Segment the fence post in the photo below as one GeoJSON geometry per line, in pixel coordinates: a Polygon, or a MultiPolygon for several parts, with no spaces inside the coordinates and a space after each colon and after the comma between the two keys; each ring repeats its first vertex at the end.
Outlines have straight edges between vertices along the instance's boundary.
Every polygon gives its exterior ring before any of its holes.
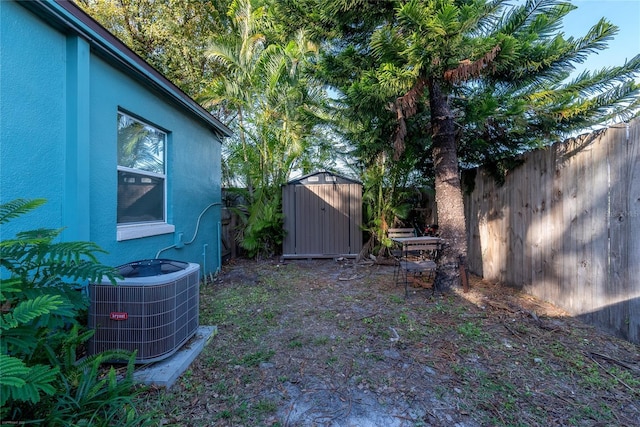
{"type": "Polygon", "coordinates": [[[463,288],[463,292],[465,293],[469,292],[469,288],[468,273],[466,266],[466,260],[464,256],[460,255],[459,260],[459,265],[461,281],[463,288]]]}

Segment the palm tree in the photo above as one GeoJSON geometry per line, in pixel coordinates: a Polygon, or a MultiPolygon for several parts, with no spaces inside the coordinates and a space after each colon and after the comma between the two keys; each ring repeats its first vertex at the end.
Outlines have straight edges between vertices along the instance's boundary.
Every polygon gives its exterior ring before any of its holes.
{"type": "Polygon", "coordinates": [[[321,84],[312,74],[312,68],[318,53],[318,46],[308,40],[304,31],[299,29],[289,41],[284,44],[272,44],[267,48],[268,60],[263,63],[263,79],[266,83],[263,101],[259,107],[260,115],[257,122],[265,129],[270,129],[266,134],[271,136],[270,140],[274,144],[265,144],[263,159],[272,165],[272,177],[267,183],[280,186],[288,180],[293,170],[305,168],[305,164],[314,163],[319,154],[316,135],[318,126],[326,120],[326,109],[327,95],[321,84]]]}
{"type": "Polygon", "coordinates": [[[265,24],[265,12],[264,8],[253,9],[250,0],[241,0],[232,4],[228,12],[232,19],[232,27],[228,33],[219,35],[210,43],[206,53],[207,59],[224,66],[225,72],[212,81],[209,88],[199,97],[199,101],[206,107],[212,108],[221,106],[236,115],[232,119],[237,122],[237,129],[240,142],[242,161],[237,165],[244,165],[243,172],[249,192],[253,194],[253,185],[250,173],[252,163],[246,133],[247,127],[245,113],[253,109],[256,97],[260,92],[260,85],[258,77],[263,54],[266,48],[266,39],[260,28],[265,24]]]}
{"type": "Polygon", "coordinates": [[[268,41],[265,33],[273,27],[264,7],[253,8],[249,0],[242,0],[234,4],[229,14],[233,16],[234,26],[231,33],[217,38],[210,44],[207,54],[209,58],[226,67],[227,73],[214,81],[209,90],[199,99],[208,107],[223,105],[235,115],[240,148],[235,154],[241,157],[234,165],[242,170],[242,174],[251,193],[254,186],[282,184],[307,152],[314,126],[319,123],[318,115],[322,113],[326,93],[308,70],[318,51],[317,46],[309,41],[303,31],[296,31],[291,39],[280,44],[268,41]]]}

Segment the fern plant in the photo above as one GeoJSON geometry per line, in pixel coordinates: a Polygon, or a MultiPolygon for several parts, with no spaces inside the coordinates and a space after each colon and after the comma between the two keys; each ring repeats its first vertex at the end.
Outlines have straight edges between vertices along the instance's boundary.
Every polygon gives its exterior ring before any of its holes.
{"type": "MultiPolygon", "coordinates": [[[[116,270],[98,262],[96,254],[103,251],[93,242],[55,242],[62,229],[39,229],[18,233],[14,238],[0,241],[0,418],[8,421],[54,425],[81,425],[57,415],[66,411],[52,411],[68,396],[73,395],[76,402],[84,402],[82,412],[94,412],[90,425],[110,425],[100,413],[105,407],[120,406],[116,400],[110,402],[104,399],[91,403],[91,396],[118,398],[117,394],[128,396],[134,393],[130,381],[116,387],[113,383],[98,382],[98,367],[114,355],[100,355],[80,364],[76,358],[76,349],[90,338],[92,332],[82,326],[80,316],[88,306],[86,297],[81,291],[81,284],[107,277],[115,284],[116,270]],[[110,388],[118,390],[116,395],[104,394],[110,388]],[[80,387],[88,381],[94,381],[91,387],[80,387]],[[83,377],[81,382],[70,381],[74,377],[83,377]]],[[[28,200],[20,199],[0,205],[0,226],[41,206],[45,201],[41,199],[28,200]]]]}

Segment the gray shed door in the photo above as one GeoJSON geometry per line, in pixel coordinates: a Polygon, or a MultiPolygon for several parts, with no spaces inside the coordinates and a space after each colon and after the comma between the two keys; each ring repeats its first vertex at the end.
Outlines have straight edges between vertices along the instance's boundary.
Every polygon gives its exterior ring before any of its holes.
{"type": "Polygon", "coordinates": [[[296,254],[350,254],[350,225],[349,208],[350,204],[349,185],[295,185],[295,223],[296,233],[295,240],[296,254]]]}

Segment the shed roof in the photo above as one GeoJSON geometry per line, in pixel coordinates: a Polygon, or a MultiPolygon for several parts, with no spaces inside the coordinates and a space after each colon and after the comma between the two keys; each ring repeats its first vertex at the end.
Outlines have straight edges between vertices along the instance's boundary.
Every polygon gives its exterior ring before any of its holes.
{"type": "Polygon", "coordinates": [[[48,23],[64,33],[75,34],[85,39],[91,47],[92,51],[99,55],[116,67],[135,78],[143,84],[161,93],[178,106],[215,131],[220,138],[232,136],[231,130],[159,72],[91,17],[70,1],[58,0],[32,0],[18,3],[45,19],[48,23]]]}
{"type": "Polygon", "coordinates": [[[286,184],[306,184],[313,183],[311,184],[345,183],[362,184],[361,182],[329,171],[317,171],[291,180],[286,184]],[[320,175],[327,177],[331,177],[336,179],[331,180],[325,179],[320,180],[320,175]],[[319,179],[313,179],[317,177],[319,179]]]}

